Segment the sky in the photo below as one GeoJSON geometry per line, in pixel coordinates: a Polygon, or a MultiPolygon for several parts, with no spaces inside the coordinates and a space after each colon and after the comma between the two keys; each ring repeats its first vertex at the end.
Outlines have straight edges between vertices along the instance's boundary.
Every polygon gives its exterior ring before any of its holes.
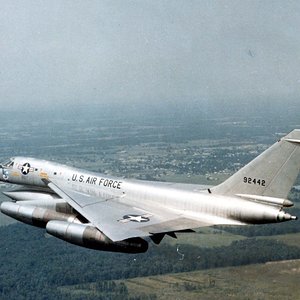
{"type": "Polygon", "coordinates": [[[33,110],[82,105],[99,106],[111,103],[119,103],[133,105],[137,103],[197,103],[202,105],[218,103],[254,104],[263,101],[267,103],[293,101],[300,104],[300,1],[211,1],[174,0],[114,1],[46,1],[30,0],[24,1],[0,0],[0,110],[33,110]]]}

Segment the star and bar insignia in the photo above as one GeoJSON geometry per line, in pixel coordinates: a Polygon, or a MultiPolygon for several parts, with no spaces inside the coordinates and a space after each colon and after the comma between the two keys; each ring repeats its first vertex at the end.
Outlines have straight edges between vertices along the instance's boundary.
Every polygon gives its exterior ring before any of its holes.
{"type": "Polygon", "coordinates": [[[151,219],[149,217],[152,215],[148,214],[140,215],[132,214],[127,214],[129,215],[124,215],[122,219],[118,220],[118,221],[122,223],[135,222],[141,223],[143,222],[147,222],[151,219]]]}
{"type": "Polygon", "coordinates": [[[18,167],[21,171],[21,172],[23,175],[27,175],[30,173],[28,172],[33,172],[34,170],[29,163],[24,163],[23,165],[18,167]]]}

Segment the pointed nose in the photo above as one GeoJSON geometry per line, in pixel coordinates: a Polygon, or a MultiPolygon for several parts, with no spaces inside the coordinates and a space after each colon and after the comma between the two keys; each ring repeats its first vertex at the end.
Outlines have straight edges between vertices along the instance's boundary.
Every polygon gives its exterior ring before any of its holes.
{"type": "Polygon", "coordinates": [[[7,169],[5,169],[1,166],[3,165],[0,165],[0,181],[7,181],[8,179],[8,173],[7,169]]]}
{"type": "Polygon", "coordinates": [[[1,181],[5,180],[3,178],[3,173],[4,171],[2,165],[0,165],[0,181],[1,181]]]}

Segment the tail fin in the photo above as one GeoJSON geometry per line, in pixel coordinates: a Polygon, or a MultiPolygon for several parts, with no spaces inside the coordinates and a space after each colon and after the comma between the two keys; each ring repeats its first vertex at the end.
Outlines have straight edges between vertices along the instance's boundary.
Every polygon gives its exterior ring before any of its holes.
{"type": "Polygon", "coordinates": [[[232,195],[241,194],[256,195],[280,198],[286,198],[300,171],[300,129],[295,129],[273,145],[221,184],[212,188],[210,192],[225,195],[232,195]]]}

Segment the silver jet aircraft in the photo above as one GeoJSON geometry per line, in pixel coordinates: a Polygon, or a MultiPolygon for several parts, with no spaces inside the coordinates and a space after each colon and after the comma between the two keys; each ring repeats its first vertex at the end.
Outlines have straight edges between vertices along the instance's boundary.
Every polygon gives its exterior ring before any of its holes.
{"type": "Polygon", "coordinates": [[[283,209],[294,204],[287,200],[287,196],[298,175],[300,168],[300,130],[293,130],[260,155],[221,184],[213,187],[186,184],[150,182],[115,178],[74,168],[48,161],[25,157],[15,157],[0,166],[0,181],[22,185],[12,190],[3,193],[14,201],[1,203],[1,212],[22,222],[45,228],[49,234],[71,243],[85,247],[99,250],[132,253],[139,253],[147,251],[149,239],[158,245],[165,235],[176,237],[176,232],[192,231],[202,226],[261,224],[294,220],[298,218],[287,213],[283,209]]]}

